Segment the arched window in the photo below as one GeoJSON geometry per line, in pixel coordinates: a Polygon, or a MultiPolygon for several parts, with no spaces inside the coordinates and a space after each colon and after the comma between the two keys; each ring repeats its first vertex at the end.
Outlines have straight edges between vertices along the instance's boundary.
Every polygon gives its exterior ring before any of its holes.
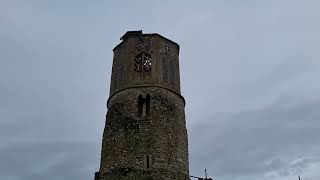
{"type": "Polygon", "coordinates": [[[152,68],[152,62],[151,55],[147,53],[143,52],[140,53],[135,56],[134,69],[137,72],[151,72],[152,68]]]}
{"type": "Polygon", "coordinates": [[[143,97],[141,96],[143,95],[139,95],[138,100],[138,117],[142,117],[150,115],[150,96],[148,93],[145,98],[143,97]]]}

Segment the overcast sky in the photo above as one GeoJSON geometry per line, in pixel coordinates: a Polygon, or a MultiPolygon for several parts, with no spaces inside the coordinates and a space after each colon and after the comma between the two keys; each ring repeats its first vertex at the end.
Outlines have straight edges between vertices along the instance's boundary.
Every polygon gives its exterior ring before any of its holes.
{"type": "Polygon", "coordinates": [[[102,134],[104,126],[106,108],[105,104],[109,93],[110,74],[112,65],[112,49],[120,42],[119,38],[128,30],[141,30],[145,33],[158,33],[180,44],[181,87],[186,101],[186,114],[189,137],[190,175],[202,176],[204,167],[208,169],[208,175],[219,180],[295,180],[299,174],[305,180],[320,180],[320,34],[320,0],[213,0],[204,1],[143,0],[129,1],[90,0],[0,0],[0,180],[91,180],[99,167],[102,134]]]}

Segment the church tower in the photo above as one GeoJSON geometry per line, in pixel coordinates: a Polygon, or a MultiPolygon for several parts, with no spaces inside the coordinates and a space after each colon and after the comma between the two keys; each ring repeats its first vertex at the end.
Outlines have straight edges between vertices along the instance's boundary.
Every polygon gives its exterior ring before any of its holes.
{"type": "Polygon", "coordinates": [[[188,145],[184,106],[185,102],[180,90],[179,59],[179,45],[172,41],[158,34],[143,34],[142,31],[129,31],[121,37],[122,42],[113,49],[114,54],[109,98],[106,105],[108,109],[102,143],[101,160],[99,172],[95,173],[95,180],[189,180],[188,145]]]}

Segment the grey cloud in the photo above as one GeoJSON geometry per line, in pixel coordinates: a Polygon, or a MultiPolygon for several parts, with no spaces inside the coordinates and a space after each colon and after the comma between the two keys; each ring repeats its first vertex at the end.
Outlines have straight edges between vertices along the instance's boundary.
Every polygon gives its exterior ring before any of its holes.
{"type": "Polygon", "coordinates": [[[320,156],[318,152],[320,148],[317,135],[319,130],[320,124],[318,118],[320,115],[318,111],[320,104],[319,100],[312,101],[299,104],[273,104],[262,109],[254,110],[246,112],[230,113],[211,118],[204,124],[194,128],[190,133],[191,137],[191,146],[195,154],[202,154],[191,160],[196,164],[202,164],[212,168],[218,179],[235,178],[254,174],[253,180],[259,173],[261,178],[270,171],[276,171],[281,168],[279,175],[284,176],[291,173],[301,173],[314,163],[318,163],[320,156]],[[200,132],[207,132],[201,136],[205,141],[198,141],[192,136],[200,132]],[[292,164],[289,162],[302,157],[302,159],[292,164]]]}
{"type": "Polygon", "coordinates": [[[192,175],[202,175],[204,167],[219,180],[267,179],[290,180],[301,174],[305,180],[318,180],[319,158],[319,107],[319,54],[318,47],[320,26],[317,22],[320,16],[318,9],[320,1],[310,0],[231,1],[169,1],[140,2],[132,1],[37,1],[5,0],[0,2],[0,130],[0,179],[16,180],[27,179],[92,179],[93,172],[98,168],[101,137],[104,125],[105,103],[107,97],[112,63],[112,48],[119,42],[119,38],[125,31],[141,29],[145,32],[157,32],[179,43],[181,48],[180,55],[182,93],[186,99],[187,122],[190,142],[190,165],[192,175]]]}
{"type": "Polygon", "coordinates": [[[34,180],[35,179],[71,179],[75,178],[84,179],[92,179],[94,171],[98,169],[98,157],[100,145],[99,143],[66,142],[18,142],[10,144],[11,146],[0,150],[2,162],[0,166],[0,173],[2,177],[10,177],[14,179],[34,180]]]}

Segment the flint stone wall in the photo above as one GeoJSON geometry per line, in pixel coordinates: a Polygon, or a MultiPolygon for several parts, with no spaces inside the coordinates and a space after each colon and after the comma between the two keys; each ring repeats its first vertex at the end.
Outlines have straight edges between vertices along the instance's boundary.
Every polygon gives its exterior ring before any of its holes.
{"type": "Polygon", "coordinates": [[[125,89],[113,95],[109,100],[102,146],[102,153],[99,180],[185,180],[189,180],[187,132],[185,123],[184,99],[178,94],[166,89],[158,87],[141,87],[135,88],[125,89]],[[142,117],[138,117],[138,99],[139,95],[145,96],[150,94],[150,114],[142,117]],[[150,158],[150,167],[146,169],[146,158],[147,154],[150,158]]]}

